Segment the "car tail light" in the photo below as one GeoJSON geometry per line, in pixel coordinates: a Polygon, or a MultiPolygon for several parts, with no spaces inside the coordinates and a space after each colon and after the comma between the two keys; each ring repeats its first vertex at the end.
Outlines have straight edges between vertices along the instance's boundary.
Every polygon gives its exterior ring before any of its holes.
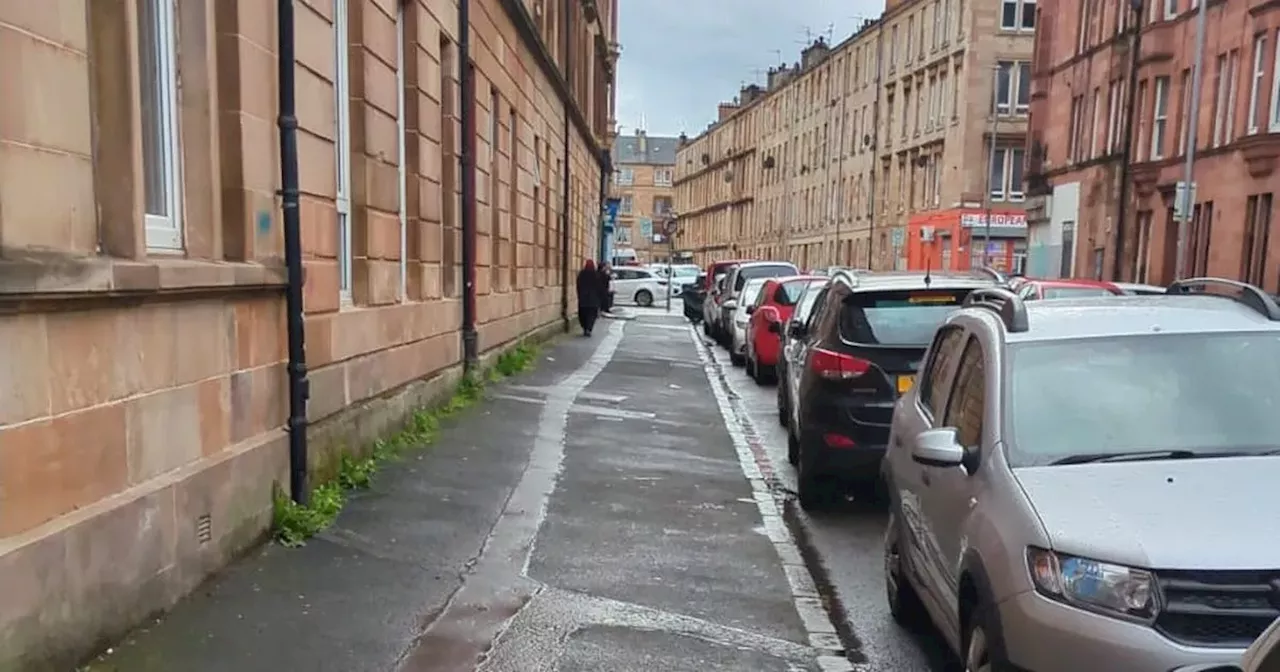
{"type": "Polygon", "coordinates": [[[833,380],[846,380],[860,377],[870,369],[871,365],[869,361],[848,355],[820,348],[815,348],[810,356],[809,363],[811,370],[822,378],[833,380]]]}

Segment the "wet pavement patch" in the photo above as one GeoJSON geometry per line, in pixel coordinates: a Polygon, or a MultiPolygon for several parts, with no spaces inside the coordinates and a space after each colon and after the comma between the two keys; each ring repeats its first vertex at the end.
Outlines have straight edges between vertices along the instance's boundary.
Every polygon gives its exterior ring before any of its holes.
{"type": "Polygon", "coordinates": [[[655,672],[705,672],[710,671],[795,672],[818,670],[816,665],[801,667],[794,663],[759,652],[737,648],[689,636],[672,635],[668,633],[613,627],[596,626],[581,630],[573,634],[555,672],[655,672]]]}

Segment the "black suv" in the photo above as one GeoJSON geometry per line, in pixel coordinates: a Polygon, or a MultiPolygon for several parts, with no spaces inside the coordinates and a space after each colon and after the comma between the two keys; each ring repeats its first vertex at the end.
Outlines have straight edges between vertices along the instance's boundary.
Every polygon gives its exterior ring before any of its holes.
{"type": "Polygon", "coordinates": [[[798,494],[802,508],[809,510],[825,508],[851,494],[859,500],[881,501],[880,462],[886,450],[892,416],[897,399],[914,385],[916,372],[938,326],[976,289],[996,286],[1004,280],[994,271],[979,270],[972,274],[913,272],[863,273],[837,272],[805,323],[792,323],[789,338],[796,341],[788,367],[794,389],[792,416],[788,429],[789,453],[798,469],[798,494]]]}

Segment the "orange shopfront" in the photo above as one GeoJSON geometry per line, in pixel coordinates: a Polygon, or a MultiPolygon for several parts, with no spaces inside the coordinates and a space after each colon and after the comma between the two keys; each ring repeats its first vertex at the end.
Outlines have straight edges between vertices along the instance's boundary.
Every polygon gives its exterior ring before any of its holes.
{"type": "MultiPolygon", "coordinates": [[[[981,209],[954,209],[914,215],[908,223],[905,245],[907,270],[966,270],[982,264],[982,241],[987,232],[986,210],[981,209]],[[977,249],[970,247],[975,242],[977,249]]],[[[1027,238],[1027,226],[1025,212],[1021,210],[992,210],[987,251],[987,265],[1004,272],[1021,272],[1025,265],[1027,238]]]]}

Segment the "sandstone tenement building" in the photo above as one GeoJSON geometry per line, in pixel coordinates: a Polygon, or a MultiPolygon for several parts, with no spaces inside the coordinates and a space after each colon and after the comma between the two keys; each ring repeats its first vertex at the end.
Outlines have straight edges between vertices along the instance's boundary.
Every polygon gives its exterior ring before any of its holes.
{"type": "Polygon", "coordinates": [[[717,120],[703,133],[685,142],[676,160],[676,207],[681,216],[682,245],[701,260],[732,257],[786,258],[806,268],[835,264],[874,268],[963,269],[977,262],[1010,269],[1023,261],[1025,237],[1022,176],[1031,47],[1038,13],[1035,0],[1003,0],[986,4],[961,0],[890,0],[882,17],[865,22],[855,34],[833,47],[821,39],[808,47],[797,63],[771,69],[764,85],[744,87],[734,101],[720,105],[717,120]],[[985,234],[991,237],[986,250],[976,250],[985,234]]]}
{"type": "MultiPolygon", "coordinates": [[[[69,669],[89,650],[171,604],[263,535],[271,523],[272,492],[287,483],[286,327],[277,94],[277,3],[266,0],[61,0],[0,2],[0,367],[0,669],[69,669]]],[[[323,470],[342,446],[356,446],[389,429],[459,376],[463,235],[475,235],[478,350],[482,355],[537,332],[560,329],[573,300],[565,274],[597,249],[597,218],[607,175],[616,49],[616,0],[469,0],[470,54],[460,53],[458,0],[296,0],[295,25],[306,350],[310,376],[311,465],[323,470]],[[464,230],[460,154],[475,143],[475,228],[464,230]],[[466,100],[459,86],[461,68],[474,68],[475,99],[466,100]],[[473,117],[476,138],[462,137],[460,120],[473,117]]]]}
{"type": "Polygon", "coordinates": [[[614,197],[619,199],[618,219],[614,235],[614,250],[633,249],[638,263],[646,263],[668,257],[668,243],[654,239],[662,236],[662,224],[674,211],[674,168],[678,139],[674,137],[648,135],[646,131],[638,129],[631,134],[617,136],[612,144],[614,171],[611,190],[614,197]]]}

